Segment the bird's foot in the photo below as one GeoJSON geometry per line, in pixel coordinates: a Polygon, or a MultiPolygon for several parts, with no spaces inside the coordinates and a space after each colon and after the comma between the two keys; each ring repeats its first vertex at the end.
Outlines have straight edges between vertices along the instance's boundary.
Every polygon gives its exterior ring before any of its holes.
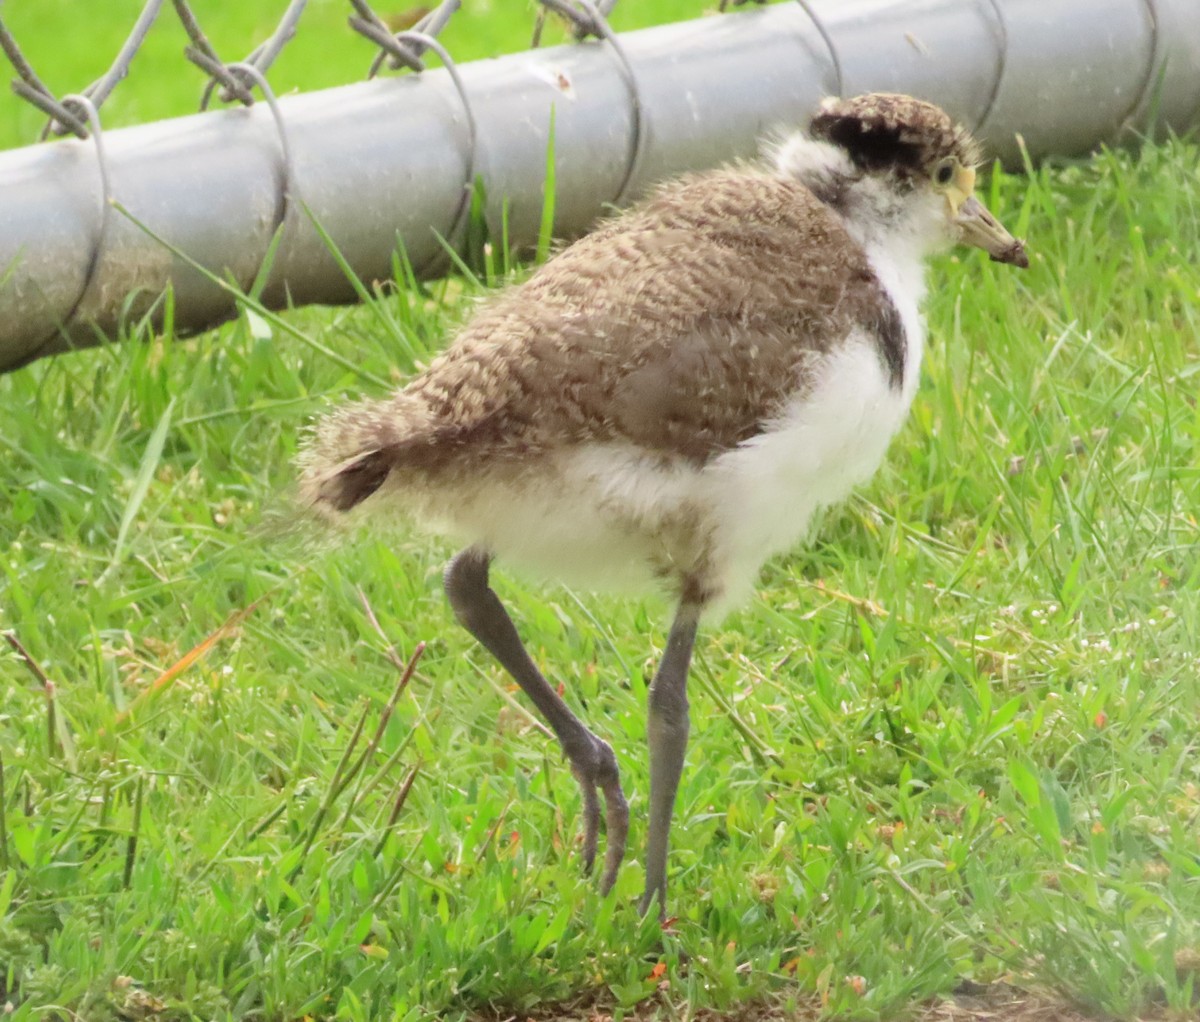
{"type": "Polygon", "coordinates": [[[611,746],[607,742],[592,736],[591,748],[581,754],[569,755],[573,773],[580,785],[583,796],[583,866],[585,874],[591,874],[597,852],[600,817],[600,793],[604,797],[607,840],[604,869],[600,884],[602,894],[607,894],[613,886],[626,849],[629,819],[628,804],[621,787],[617,762],[611,746]]]}

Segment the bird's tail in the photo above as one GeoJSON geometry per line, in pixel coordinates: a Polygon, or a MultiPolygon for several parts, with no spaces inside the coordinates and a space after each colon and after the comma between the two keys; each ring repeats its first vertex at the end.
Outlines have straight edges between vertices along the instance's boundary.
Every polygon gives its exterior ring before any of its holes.
{"type": "Polygon", "coordinates": [[[413,409],[398,395],[388,399],[360,402],[340,408],[318,421],[297,459],[300,504],[324,517],[335,517],[350,511],[380,489],[395,463],[395,453],[402,437],[411,431],[413,409]]]}

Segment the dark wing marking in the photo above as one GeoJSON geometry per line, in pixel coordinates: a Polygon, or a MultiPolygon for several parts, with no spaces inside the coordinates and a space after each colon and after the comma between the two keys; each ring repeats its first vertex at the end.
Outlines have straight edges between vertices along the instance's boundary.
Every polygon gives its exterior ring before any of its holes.
{"type": "Polygon", "coordinates": [[[893,389],[899,389],[902,385],[906,363],[907,349],[905,328],[899,312],[893,303],[880,287],[879,301],[876,312],[868,326],[878,343],[883,364],[889,375],[889,386],[893,389]]]}

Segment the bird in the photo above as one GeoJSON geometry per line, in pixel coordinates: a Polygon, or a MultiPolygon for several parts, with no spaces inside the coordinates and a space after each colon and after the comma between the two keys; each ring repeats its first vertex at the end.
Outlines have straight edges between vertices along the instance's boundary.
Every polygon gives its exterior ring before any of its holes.
{"type": "Polygon", "coordinates": [[[630,813],[613,747],[580,720],[531,658],[489,580],[493,561],[538,578],[587,589],[658,589],[675,605],[664,652],[647,690],[649,798],[641,910],[665,917],[669,834],[689,736],[688,672],[699,628],[748,598],[764,562],[803,540],[816,511],[842,499],[876,470],[914,400],[925,338],[921,307],[927,256],[960,243],[981,248],[995,261],[1027,268],[1026,248],[973,195],[980,150],[970,133],[936,105],[903,94],[876,93],[821,101],[805,130],[774,139],[761,159],[676,177],[560,251],[525,279],[483,302],[440,355],[391,396],[362,400],[329,412],[314,425],[299,457],[297,495],[321,519],[377,522],[405,516],[419,529],[453,538],[460,550],[445,568],[443,587],[455,617],[513,678],[549,725],[582,791],[582,868],[590,874],[597,854],[603,802],[606,843],[600,891],[611,891],[626,853],[630,813]]]}

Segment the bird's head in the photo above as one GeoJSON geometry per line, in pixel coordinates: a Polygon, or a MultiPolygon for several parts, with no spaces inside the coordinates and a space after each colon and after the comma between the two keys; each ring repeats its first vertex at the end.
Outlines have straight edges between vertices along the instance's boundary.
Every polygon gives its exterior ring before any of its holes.
{"type": "Polygon", "coordinates": [[[799,136],[780,145],[775,156],[780,170],[801,179],[823,201],[837,209],[864,239],[885,234],[908,237],[921,250],[935,249],[956,241],[983,248],[995,260],[1023,267],[1029,266],[1024,247],[992,216],[974,194],[979,147],[969,133],[937,106],[905,95],[878,93],[847,99],[827,98],[811,121],[807,139],[799,136]]]}

